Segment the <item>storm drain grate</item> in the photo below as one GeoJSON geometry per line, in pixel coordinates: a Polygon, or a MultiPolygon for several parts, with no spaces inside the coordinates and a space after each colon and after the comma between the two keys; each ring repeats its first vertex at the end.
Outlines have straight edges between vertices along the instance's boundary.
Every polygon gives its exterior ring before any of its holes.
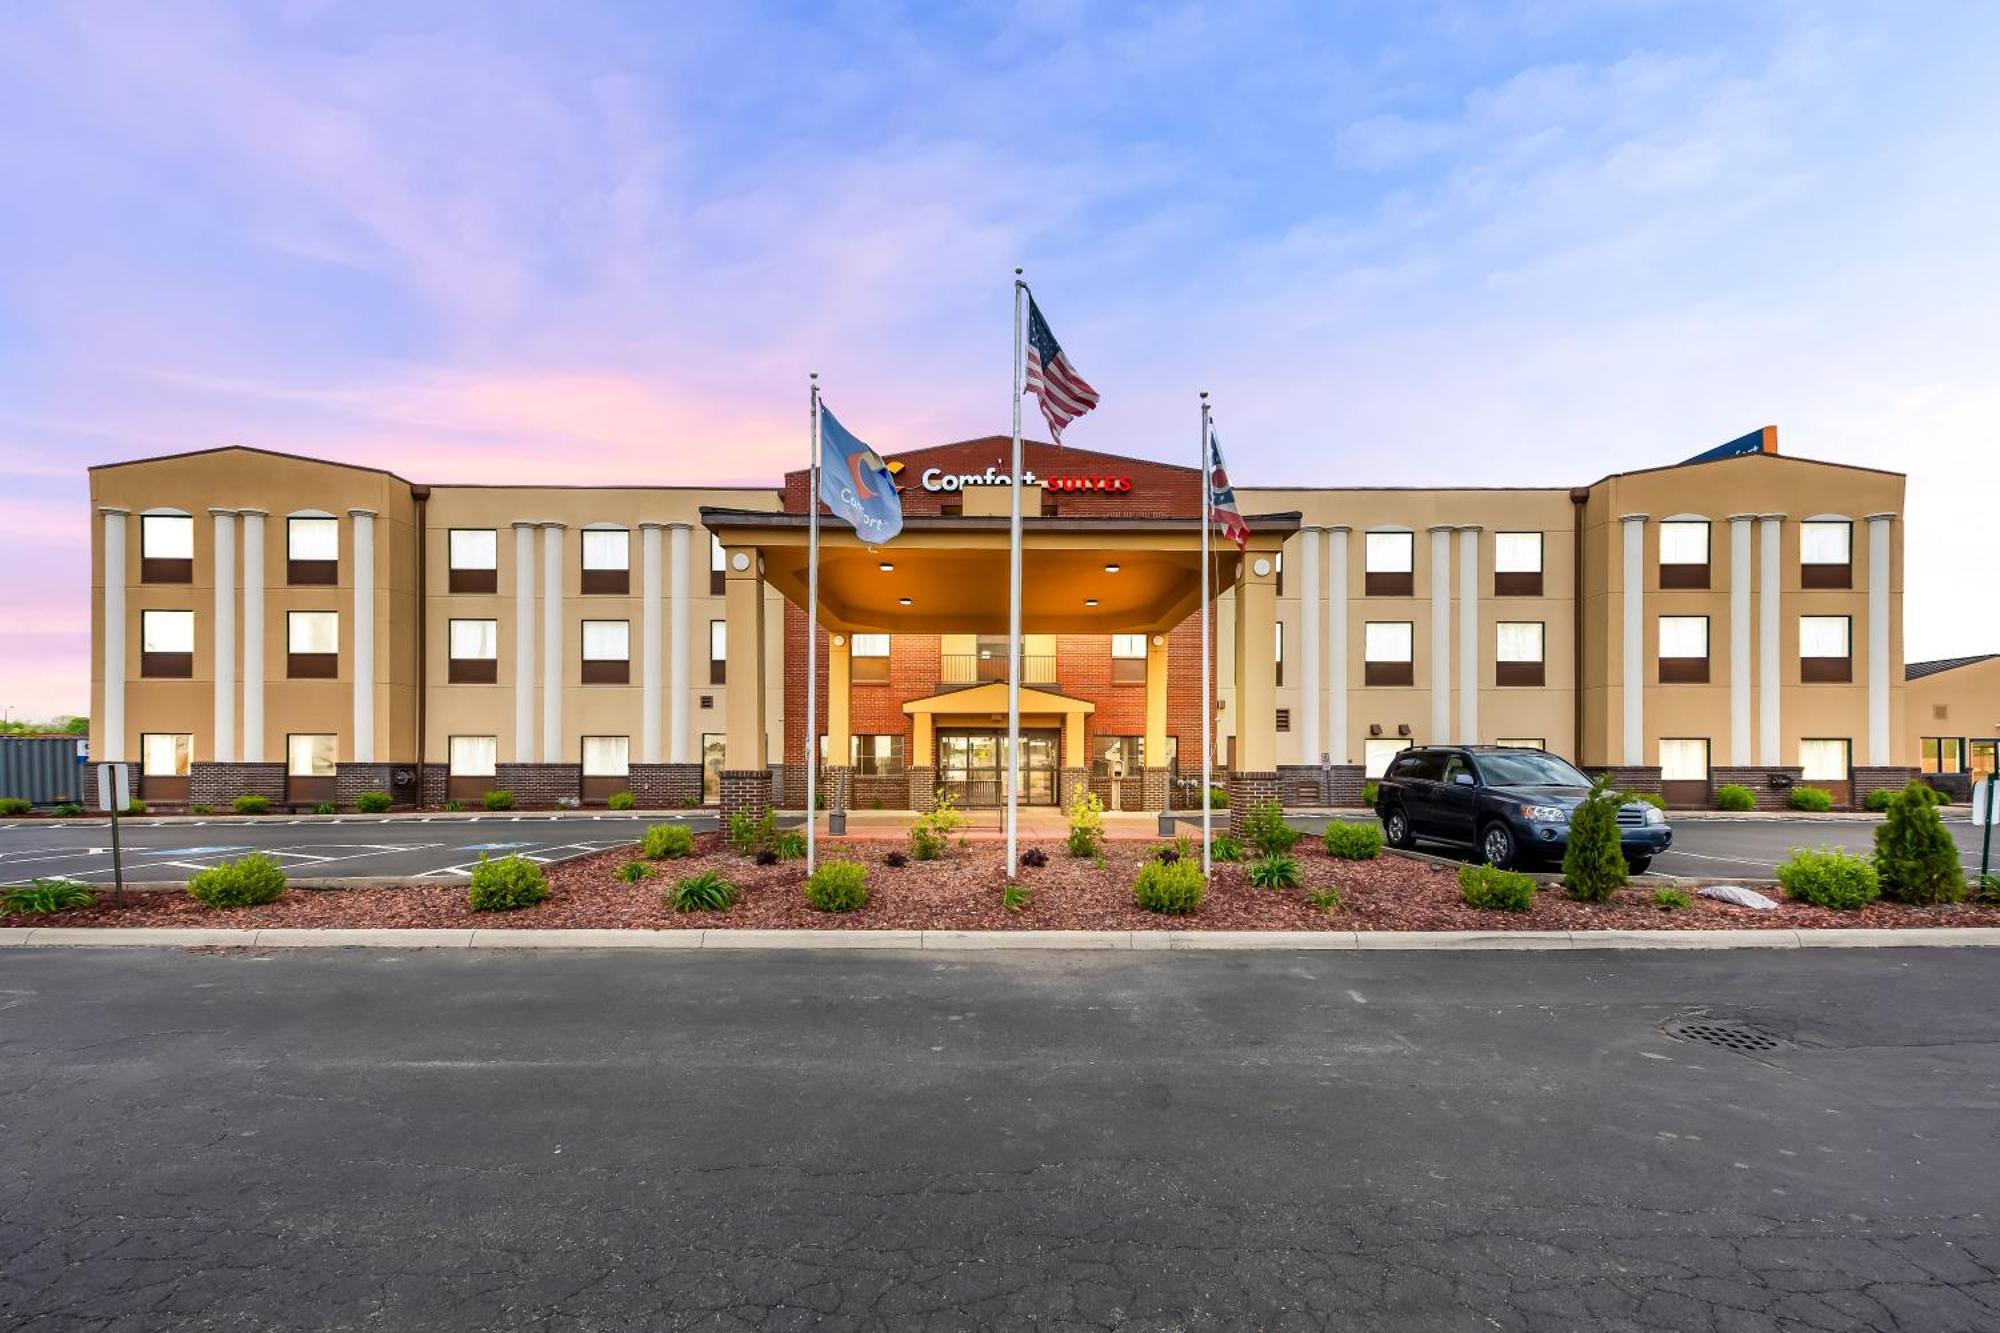
{"type": "Polygon", "coordinates": [[[1677,1018],[1667,1022],[1662,1029],[1668,1036],[1678,1040],[1701,1043],[1742,1054],[1758,1054],[1782,1049],[1791,1044],[1775,1034],[1752,1024],[1707,1018],[1677,1018]]]}

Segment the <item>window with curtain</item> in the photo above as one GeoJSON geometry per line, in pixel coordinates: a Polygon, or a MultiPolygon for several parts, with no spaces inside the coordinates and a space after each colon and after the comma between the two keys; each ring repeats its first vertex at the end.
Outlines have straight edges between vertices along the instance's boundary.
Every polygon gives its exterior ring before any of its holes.
{"type": "Polygon", "coordinates": [[[1659,754],[1662,780],[1678,782],[1706,782],[1709,776],[1709,744],[1706,738],[1662,738],[1659,743],[1659,754]]]}
{"type": "Polygon", "coordinates": [[[1408,622],[1367,622],[1364,629],[1364,656],[1366,661],[1387,663],[1400,662],[1406,663],[1412,661],[1413,625],[1408,622]]]}
{"type": "Polygon", "coordinates": [[[710,684],[721,685],[726,683],[727,633],[725,620],[711,620],[710,625],[710,684]]]}
{"type": "Polygon", "coordinates": [[[1545,738],[1501,738],[1495,742],[1500,748],[1519,748],[1537,750],[1546,749],[1545,738]]]}
{"type": "Polygon", "coordinates": [[[1541,573],[1543,569],[1543,554],[1544,534],[1537,532],[1497,532],[1495,536],[1495,570],[1504,573],[1541,573]]]}
{"type": "Polygon", "coordinates": [[[292,734],[287,736],[287,775],[292,777],[327,778],[335,776],[336,770],[337,736],[329,734],[292,734]]]}
{"type": "Polygon", "coordinates": [[[1662,522],[1659,526],[1660,563],[1664,565],[1707,565],[1710,561],[1710,525],[1707,521],[1674,520],[1662,522]]]}
{"type": "Polygon", "coordinates": [[[1499,686],[1540,686],[1546,683],[1545,647],[1546,627],[1542,622],[1501,622],[1496,625],[1495,680],[1499,686]]]}
{"type": "Polygon", "coordinates": [[[294,611],[288,613],[288,652],[292,654],[329,655],[337,653],[339,644],[339,613],[332,611],[294,611]]]}
{"type": "Polygon", "coordinates": [[[629,736],[586,736],[581,738],[582,775],[586,777],[626,777],[629,772],[629,736]]]}
{"type": "Polygon", "coordinates": [[[497,762],[497,736],[450,736],[448,743],[448,762],[450,777],[491,777],[495,775],[497,762]]]}
{"type": "Polygon", "coordinates": [[[1802,657],[1829,658],[1848,658],[1851,654],[1851,619],[1844,616],[1805,616],[1800,619],[1800,651],[1802,657]]]}
{"type": "Polygon", "coordinates": [[[1845,782],[1849,775],[1851,743],[1848,739],[1805,739],[1800,742],[1800,762],[1803,780],[1808,783],[1820,781],[1831,782],[1845,782]]]}
{"type": "Polygon", "coordinates": [[[1281,687],[1284,683],[1285,643],[1284,622],[1279,620],[1274,623],[1274,650],[1275,684],[1281,687]]]}
{"type": "Polygon", "coordinates": [[[1381,778],[1396,755],[1413,744],[1409,738],[1370,738],[1364,740],[1364,775],[1371,780],[1381,778]]]}
{"type": "Polygon", "coordinates": [[[1807,564],[1850,565],[1852,560],[1852,523],[1844,520],[1813,520],[1804,522],[1800,526],[1801,554],[1802,562],[1807,564]]]}
{"type": "Polygon", "coordinates": [[[455,659],[490,660],[497,658],[497,619],[454,619],[449,622],[450,656],[455,659]]]}
{"type": "Polygon", "coordinates": [[[627,529],[585,529],[582,533],[582,550],[583,568],[587,570],[629,571],[630,535],[627,529]]]}
{"type": "Polygon", "coordinates": [[[629,661],[629,622],[622,620],[587,620],[582,623],[582,652],[585,660],[600,661],[629,661]]]}
{"type": "Polygon", "coordinates": [[[1710,677],[1709,652],[1709,622],[1706,616],[1661,616],[1658,622],[1659,681],[1663,684],[1689,683],[1694,684],[1707,683],[1710,677]]]}
{"type": "Polygon", "coordinates": [[[1365,537],[1365,571],[1372,573],[1409,573],[1413,572],[1415,534],[1410,532],[1368,532],[1365,537]]]}
{"type": "Polygon", "coordinates": [[[142,777],[187,777],[190,771],[192,735],[181,733],[143,733],[140,739],[142,777]]]}
{"type": "Polygon", "coordinates": [[[141,581],[145,583],[188,583],[192,582],[194,526],[192,517],[182,514],[145,514],[139,519],[141,581]]]}
{"type": "Polygon", "coordinates": [[[141,653],[191,654],[194,649],[194,612],[185,610],[149,610],[141,612],[141,653]]]}
{"type": "Polygon", "coordinates": [[[710,595],[720,595],[724,592],[726,579],[725,553],[718,537],[711,532],[710,539],[710,595]]]}
{"type": "Polygon", "coordinates": [[[850,680],[862,683],[884,683],[890,678],[890,635],[882,633],[853,634],[850,643],[850,680]]]}
{"type": "Polygon", "coordinates": [[[448,551],[449,567],[454,570],[493,571],[497,569],[497,531],[490,529],[451,529],[448,535],[448,551]]]}
{"type": "Polygon", "coordinates": [[[1113,684],[1130,685],[1142,685],[1146,678],[1147,637],[1142,634],[1117,634],[1111,636],[1111,679],[1113,684]]]}
{"type": "Polygon", "coordinates": [[[339,521],[332,517],[293,517],[288,520],[288,559],[300,561],[334,561],[338,559],[339,537],[339,521]]]}

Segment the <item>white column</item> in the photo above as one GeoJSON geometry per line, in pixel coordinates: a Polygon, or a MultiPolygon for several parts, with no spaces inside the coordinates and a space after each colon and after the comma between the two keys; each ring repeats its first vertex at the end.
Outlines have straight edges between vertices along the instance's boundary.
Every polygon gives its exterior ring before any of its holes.
{"type": "Polygon", "coordinates": [[[1760,619],[1759,652],[1760,683],[1758,707],[1759,735],[1759,763],[1770,768],[1783,765],[1780,694],[1780,624],[1781,602],[1780,541],[1783,514],[1760,515],[1761,568],[1759,577],[1760,619]]]}
{"type": "Polygon", "coordinates": [[[670,721],[669,762],[680,764],[694,762],[690,706],[692,610],[691,599],[691,525],[684,523],[668,524],[670,564],[670,664],[668,676],[668,714],[670,721]]]}
{"type": "Polygon", "coordinates": [[[1299,711],[1298,724],[1301,764],[1318,765],[1323,748],[1323,734],[1320,723],[1320,701],[1322,689],[1320,641],[1321,637],[1320,590],[1321,551],[1320,528],[1306,527],[1301,530],[1299,553],[1300,641],[1298,651],[1299,683],[1299,711]]]}
{"type": "Polygon", "coordinates": [[[1644,693],[1645,687],[1644,546],[1646,514],[1621,515],[1623,527],[1623,572],[1621,593],[1623,609],[1623,644],[1621,693],[1623,708],[1623,726],[1620,764],[1635,767],[1644,764],[1644,693]]]}
{"type": "Polygon", "coordinates": [[[235,721],[236,706],[235,693],[236,609],[235,510],[212,508],[214,550],[212,563],[214,604],[212,666],[213,685],[212,760],[219,763],[236,762],[235,721]]]}
{"type": "Polygon", "coordinates": [[[659,523],[643,522],[639,525],[642,536],[642,629],[641,636],[642,674],[642,762],[652,764],[661,762],[662,717],[661,713],[662,657],[663,635],[662,631],[663,559],[662,527],[659,523]]]}
{"type": "Polygon", "coordinates": [[[240,750],[243,763],[264,762],[265,634],[265,511],[248,509],[241,511],[242,621],[242,732],[240,750]]]}
{"type": "Polygon", "coordinates": [[[1328,687],[1330,704],[1328,718],[1328,749],[1334,764],[1350,763],[1349,746],[1348,666],[1349,656],[1349,549],[1350,527],[1336,524],[1328,529],[1329,564],[1328,687]]]}
{"type": "Polygon", "coordinates": [[[543,549],[542,742],[542,763],[554,764],[563,761],[562,713],[564,668],[563,631],[565,610],[564,547],[564,524],[543,523],[543,549]]]}
{"type": "Polygon", "coordinates": [[[534,542],[537,525],[529,522],[515,522],[515,604],[514,627],[515,653],[514,676],[515,708],[513,762],[534,763],[536,757],[534,696],[536,687],[535,664],[535,643],[536,639],[534,542]]]}
{"type": "Polygon", "coordinates": [[[1731,765],[1748,767],[1755,762],[1752,744],[1752,650],[1753,514],[1735,514],[1728,517],[1731,531],[1730,640],[1731,765]]]}
{"type": "Polygon", "coordinates": [[[1869,551],[1868,614],[1868,725],[1869,765],[1886,766],[1892,764],[1890,712],[1891,654],[1890,604],[1893,513],[1879,513],[1867,515],[1869,551]]]}
{"type": "Polygon", "coordinates": [[[1480,743],[1479,726],[1480,678],[1481,665],[1480,642],[1479,552],[1481,529],[1476,524],[1459,528],[1459,730],[1461,744],[1476,745],[1480,743]]]}
{"type": "Polygon", "coordinates": [[[352,677],[353,725],[352,752],[355,763],[375,763],[375,717],[374,688],[376,680],[375,613],[374,511],[350,508],[353,550],[353,654],[352,677]]]}
{"type": "Polygon", "coordinates": [[[102,558],[103,562],[103,632],[103,695],[98,719],[99,743],[94,759],[105,762],[123,762],[125,754],[125,701],[127,670],[127,510],[107,507],[101,509],[103,524],[102,558]]]}
{"type": "Polygon", "coordinates": [[[1452,627],[1450,615],[1451,563],[1451,526],[1431,527],[1431,632],[1430,665],[1431,729],[1423,743],[1444,744],[1449,742],[1451,722],[1451,676],[1450,672],[1452,627]]]}

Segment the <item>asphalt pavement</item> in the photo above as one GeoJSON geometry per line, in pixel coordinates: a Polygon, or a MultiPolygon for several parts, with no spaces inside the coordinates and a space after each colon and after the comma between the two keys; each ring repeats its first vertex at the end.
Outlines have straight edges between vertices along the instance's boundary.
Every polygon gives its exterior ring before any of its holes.
{"type": "Polygon", "coordinates": [[[1786,953],[957,955],[317,952],[78,950],[16,953],[0,962],[0,1327],[41,1329],[839,1329],[1926,1330],[2000,1329],[2000,1261],[1990,1124],[2000,1073],[2000,951],[1942,949],[1786,953]],[[1666,1026],[1692,1016],[1752,1025],[1758,1048],[1742,1052],[1674,1038],[1666,1026]]]}

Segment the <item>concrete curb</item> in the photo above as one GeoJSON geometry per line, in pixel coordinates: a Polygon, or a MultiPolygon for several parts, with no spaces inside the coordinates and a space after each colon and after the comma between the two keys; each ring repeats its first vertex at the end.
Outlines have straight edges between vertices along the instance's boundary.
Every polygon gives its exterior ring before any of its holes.
{"type": "Polygon", "coordinates": [[[401,948],[520,949],[1022,951],[1072,950],[1093,951],[1453,951],[1694,950],[2000,946],[2000,927],[1873,929],[1818,929],[1366,932],[1344,931],[1009,931],[782,929],[255,929],[32,927],[0,929],[0,948],[75,947],[401,948]]]}

